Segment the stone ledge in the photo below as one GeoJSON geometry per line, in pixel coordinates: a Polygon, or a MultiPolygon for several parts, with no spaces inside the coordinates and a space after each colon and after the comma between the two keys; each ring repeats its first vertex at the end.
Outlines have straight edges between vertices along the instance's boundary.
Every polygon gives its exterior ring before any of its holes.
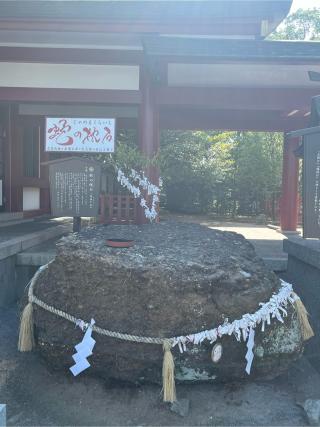
{"type": "Polygon", "coordinates": [[[0,404],[0,427],[6,427],[6,404],[0,404]]]}
{"type": "Polygon", "coordinates": [[[0,220],[0,228],[13,226],[22,224],[27,223],[34,222],[34,219],[32,218],[30,219],[20,219],[16,220],[4,221],[0,220]]]}
{"type": "Polygon", "coordinates": [[[1,212],[0,215],[0,222],[5,221],[9,221],[14,220],[23,219],[23,212],[1,212]]]}
{"type": "Polygon", "coordinates": [[[70,231],[68,227],[63,225],[58,225],[58,226],[50,228],[40,231],[34,233],[30,233],[25,235],[21,237],[11,239],[7,241],[0,243],[0,260],[4,259],[10,256],[12,256],[22,251],[30,248],[48,240],[62,235],[67,233],[70,231]]]}
{"type": "Polygon", "coordinates": [[[320,240],[308,240],[301,238],[296,238],[294,239],[288,239],[283,241],[283,250],[290,256],[297,258],[305,263],[317,268],[320,268],[320,240]]]}
{"type": "Polygon", "coordinates": [[[55,257],[56,253],[53,251],[49,251],[47,252],[24,252],[17,254],[16,261],[16,265],[33,266],[40,266],[48,263],[55,257]]]}
{"type": "Polygon", "coordinates": [[[263,260],[266,266],[271,270],[275,272],[279,272],[286,271],[287,267],[287,262],[288,262],[286,258],[280,258],[266,257],[262,257],[263,260]]]}

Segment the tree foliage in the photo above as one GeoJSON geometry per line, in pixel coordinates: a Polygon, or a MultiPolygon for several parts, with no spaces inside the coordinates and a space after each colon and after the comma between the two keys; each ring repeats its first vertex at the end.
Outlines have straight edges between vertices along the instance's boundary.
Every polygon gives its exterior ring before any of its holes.
{"type": "Polygon", "coordinates": [[[315,8],[311,9],[299,9],[294,13],[288,16],[283,22],[277,29],[277,30],[270,35],[268,39],[275,40],[320,40],[320,8],[315,8]]]}
{"type": "Polygon", "coordinates": [[[272,210],[276,210],[274,204],[279,197],[280,191],[282,164],[282,135],[277,133],[265,133],[247,132],[238,134],[235,160],[236,166],[235,174],[234,199],[237,200],[238,213],[243,214],[257,214],[265,212],[267,204],[273,205],[272,210]]]}
{"type": "Polygon", "coordinates": [[[277,133],[233,132],[178,132],[168,131],[162,133],[160,157],[160,166],[164,184],[165,199],[167,208],[171,210],[186,212],[214,212],[219,215],[254,215],[264,212],[267,202],[274,205],[279,196],[281,177],[282,155],[282,135],[277,133]]]}
{"type": "Polygon", "coordinates": [[[153,159],[149,159],[141,153],[138,147],[137,142],[137,132],[133,130],[120,130],[117,134],[115,152],[111,154],[99,154],[99,160],[101,160],[104,166],[104,169],[110,172],[114,172],[116,167],[121,169],[127,172],[133,169],[141,170],[145,168],[155,160],[153,159]]]}
{"type": "Polygon", "coordinates": [[[213,150],[213,139],[216,133],[167,131],[162,133],[159,164],[164,183],[164,188],[167,204],[170,209],[183,212],[208,211],[212,205],[216,185],[220,182],[224,181],[226,172],[229,169],[228,164],[228,154],[227,150],[213,150]]]}

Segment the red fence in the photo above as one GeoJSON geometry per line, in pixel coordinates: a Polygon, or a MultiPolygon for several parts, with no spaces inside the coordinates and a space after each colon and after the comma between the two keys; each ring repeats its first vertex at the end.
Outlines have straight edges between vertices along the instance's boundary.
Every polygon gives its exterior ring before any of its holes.
{"type": "Polygon", "coordinates": [[[100,216],[99,221],[100,223],[119,224],[128,224],[135,223],[137,218],[137,205],[136,200],[134,197],[127,195],[112,195],[100,195],[100,216]]]}

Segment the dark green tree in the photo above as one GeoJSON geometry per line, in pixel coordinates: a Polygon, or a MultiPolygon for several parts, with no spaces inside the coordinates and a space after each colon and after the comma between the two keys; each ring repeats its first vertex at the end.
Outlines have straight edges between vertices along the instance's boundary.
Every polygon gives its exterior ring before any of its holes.
{"type": "Polygon", "coordinates": [[[234,188],[234,198],[237,202],[238,206],[237,213],[244,215],[255,215],[266,212],[267,204],[270,205],[274,218],[276,201],[279,197],[281,179],[282,161],[282,135],[275,133],[266,133],[247,132],[238,134],[238,143],[236,147],[236,161],[234,188]]]}
{"type": "Polygon", "coordinates": [[[294,13],[288,16],[284,21],[268,38],[272,40],[320,40],[320,8],[306,9],[299,9],[294,13]]]}
{"type": "Polygon", "coordinates": [[[274,218],[276,202],[279,197],[282,163],[282,134],[273,133],[237,132],[170,132],[162,132],[160,159],[161,174],[164,181],[164,190],[166,205],[169,210],[188,212],[213,212],[219,216],[253,215],[265,212],[267,204],[271,208],[274,218]]]}

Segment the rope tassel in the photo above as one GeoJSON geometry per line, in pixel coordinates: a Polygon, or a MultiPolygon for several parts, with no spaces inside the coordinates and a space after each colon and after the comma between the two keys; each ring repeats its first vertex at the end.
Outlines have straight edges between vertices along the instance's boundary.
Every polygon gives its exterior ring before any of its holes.
{"type": "Polygon", "coordinates": [[[31,302],[29,302],[24,309],[21,316],[20,325],[19,337],[18,344],[18,351],[23,352],[32,351],[35,345],[33,326],[33,306],[31,302]]]}
{"type": "Polygon", "coordinates": [[[164,353],[162,373],[163,385],[163,402],[172,402],[176,401],[176,391],[175,384],[174,369],[175,369],[173,356],[171,350],[171,344],[169,340],[165,340],[163,344],[163,349],[164,353]]]}
{"type": "Polygon", "coordinates": [[[301,327],[301,332],[303,340],[305,341],[313,337],[314,336],[314,332],[309,322],[308,315],[309,315],[306,309],[306,308],[301,300],[297,295],[294,305],[295,303],[295,308],[297,313],[299,322],[301,327]]]}

